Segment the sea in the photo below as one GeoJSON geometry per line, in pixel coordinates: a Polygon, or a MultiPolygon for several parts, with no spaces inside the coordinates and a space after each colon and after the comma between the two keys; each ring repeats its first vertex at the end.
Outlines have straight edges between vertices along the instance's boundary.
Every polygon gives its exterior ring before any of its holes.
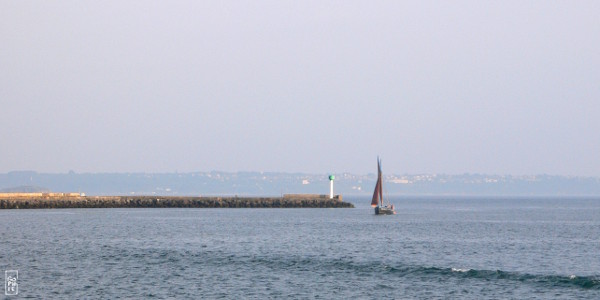
{"type": "Polygon", "coordinates": [[[600,198],[574,197],[409,197],[390,197],[398,213],[391,216],[374,216],[369,197],[344,197],[357,206],[352,209],[265,209],[225,209],[165,208],[0,210],[0,269],[5,277],[5,291],[0,296],[9,299],[372,299],[600,299],[600,198]]]}

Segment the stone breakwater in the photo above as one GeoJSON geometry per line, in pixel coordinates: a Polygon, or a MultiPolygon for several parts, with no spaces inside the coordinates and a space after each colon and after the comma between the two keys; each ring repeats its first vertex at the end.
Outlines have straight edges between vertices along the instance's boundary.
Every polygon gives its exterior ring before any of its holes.
{"type": "Polygon", "coordinates": [[[162,196],[73,196],[51,197],[0,197],[0,209],[41,209],[64,208],[180,208],[354,208],[353,204],[341,201],[341,195],[333,199],[326,198],[319,195],[302,197],[295,196],[273,197],[184,197],[162,196]]]}

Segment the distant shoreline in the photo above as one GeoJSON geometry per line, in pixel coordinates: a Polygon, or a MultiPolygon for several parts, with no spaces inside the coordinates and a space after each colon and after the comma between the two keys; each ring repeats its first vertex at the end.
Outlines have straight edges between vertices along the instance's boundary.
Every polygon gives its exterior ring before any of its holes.
{"type": "Polygon", "coordinates": [[[47,209],[70,208],[192,208],[355,208],[352,203],[342,201],[342,197],[338,195],[332,199],[324,195],[285,195],[281,197],[196,197],[170,196],[76,196],[75,194],[55,196],[40,196],[36,195],[20,196],[16,195],[9,197],[5,194],[0,197],[0,209],[47,209]]]}
{"type": "MultiPolygon", "coordinates": [[[[192,196],[198,195],[211,196],[230,196],[241,195],[253,197],[278,196],[287,193],[321,194],[329,192],[330,184],[327,174],[313,174],[274,172],[204,172],[178,173],[43,173],[20,171],[0,173],[0,192],[23,192],[34,193],[58,191],[75,192],[83,192],[87,195],[141,195],[192,196]]],[[[427,196],[440,195],[509,196],[532,195],[600,196],[600,178],[558,176],[548,175],[523,176],[474,174],[450,175],[439,174],[403,175],[390,174],[383,177],[388,195],[420,195],[427,196]]],[[[372,174],[361,175],[345,173],[338,173],[334,185],[334,191],[345,196],[372,196],[376,176],[372,174]]]]}

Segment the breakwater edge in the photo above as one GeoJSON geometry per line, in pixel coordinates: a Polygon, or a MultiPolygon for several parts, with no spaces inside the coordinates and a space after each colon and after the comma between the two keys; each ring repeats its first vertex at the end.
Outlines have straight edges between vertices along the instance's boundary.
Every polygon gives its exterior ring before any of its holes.
{"type": "Polygon", "coordinates": [[[56,193],[52,194],[44,193],[13,194],[3,193],[0,197],[0,209],[42,209],[65,208],[190,208],[354,208],[352,203],[342,201],[341,195],[337,195],[330,199],[327,195],[296,194],[284,195],[280,197],[256,197],[220,196],[199,197],[189,196],[86,196],[75,193],[56,193]]]}

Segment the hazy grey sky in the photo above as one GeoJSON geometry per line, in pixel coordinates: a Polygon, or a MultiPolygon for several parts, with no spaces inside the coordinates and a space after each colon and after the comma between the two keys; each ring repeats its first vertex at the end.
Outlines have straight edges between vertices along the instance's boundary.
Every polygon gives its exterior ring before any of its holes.
{"type": "Polygon", "coordinates": [[[0,172],[31,170],[42,172],[119,172],[258,171],[375,173],[377,155],[382,156],[384,173],[448,173],[541,174],[600,176],[600,1],[139,1],[0,1],[0,172]]]}

